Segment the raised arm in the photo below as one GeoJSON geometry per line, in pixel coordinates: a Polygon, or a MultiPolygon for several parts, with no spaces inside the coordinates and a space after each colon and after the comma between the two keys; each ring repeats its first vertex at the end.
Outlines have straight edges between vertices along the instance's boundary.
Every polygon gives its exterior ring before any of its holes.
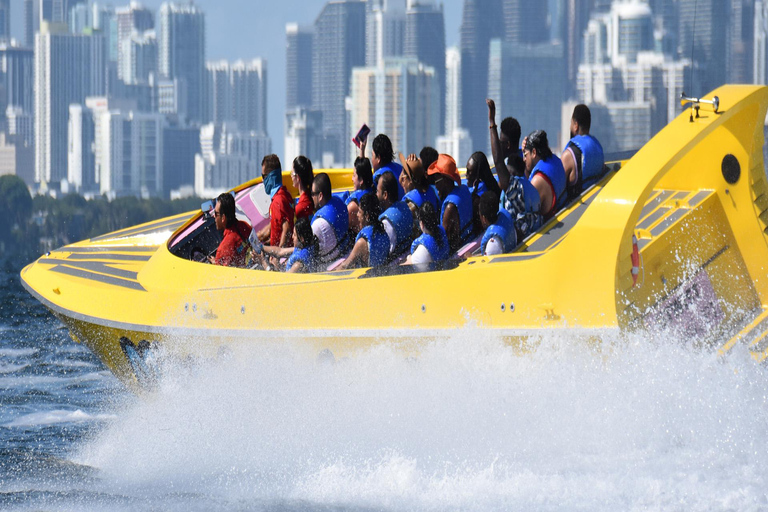
{"type": "Polygon", "coordinates": [[[489,122],[490,138],[492,155],[498,178],[500,188],[504,193],[509,185],[510,175],[503,157],[503,151],[501,145],[495,120],[495,102],[491,99],[486,100],[488,108],[489,122]]]}

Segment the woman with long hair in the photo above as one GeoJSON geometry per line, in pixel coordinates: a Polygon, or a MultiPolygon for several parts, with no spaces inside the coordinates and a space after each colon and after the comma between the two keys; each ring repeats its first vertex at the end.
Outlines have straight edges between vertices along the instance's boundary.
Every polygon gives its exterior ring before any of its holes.
{"type": "Polygon", "coordinates": [[[295,223],[293,234],[293,247],[282,248],[271,246],[263,246],[261,249],[261,254],[270,258],[273,265],[279,267],[279,259],[289,257],[285,264],[285,272],[300,273],[313,272],[318,270],[319,260],[319,243],[311,228],[311,223],[307,217],[302,217],[295,223]]]}
{"type": "Polygon", "coordinates": [[[352,250],[347,258],[338,268],[344,269],[356,266],[375,267],[385,264],[388,260],[390,247],[390,240],[379,217],[381,210],[376,194],[368,193],[360,198],[358,213],[358,222],[361,227],[352,250]]]}
{"type": "Polygon", "coordinates": [[[419,221],[422,233],[412,244],[411,248],[411,252],[406,261],[407,264],[423,265],[428,263],[446,260],[450,255],[450,248],[447,236],[445,231],[438,219],[437,213],[430,202],[425,202],[419,209],[419,221]]]}

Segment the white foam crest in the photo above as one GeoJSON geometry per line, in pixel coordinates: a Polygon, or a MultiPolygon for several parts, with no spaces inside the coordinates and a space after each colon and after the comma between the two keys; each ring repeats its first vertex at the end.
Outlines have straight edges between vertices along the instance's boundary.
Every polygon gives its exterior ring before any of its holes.
{"type": "Polygon", "coordinates": [[[0,374],[10,374],[24,369],[28,367],[28,364],[0,364],[0,374]]]}
{"type": "Polygon", "coordinates": [[[623,509],[635,507],[670,508],[684,502],[694,508],[743,508],[766,504],[764,492],[768,479],[768,397],[765,373],[745,356],[719,361],[713,354],[668,341],[660,342],[637,337],[590,345],[569,335],[547,335],[534,352],[524,355],[479,330],[464,329],[450,339],[428,345],[414,359],[384,344],[334,364],[320,364],[289,344],[255,348],[200,370],[166,379],[156,394],[127,408],[77,459],[102,470],[106,479],[146,488],[162,482],[178,491],[208,489],[211,493],[225,492],[229,499],[288,499],[320,504],[416,509],[467,508],[623,509]]]}
{"type": "Polygon", "coordinates": [[[77,410],[54,410],[27,414],[5,424],[6,427],[21,427],[42,426],[58,424],[76,423],[111,420],[117,417],[113,414],[91,414],[77,408],[77,410]]]}
{"type": "Polygon", "coordinates": [[[2,348],[0,351],[0,357],[14,358],[21,357],[26,357],[34,355],[38,353],[40,349],[32,348],[2,348]]]}

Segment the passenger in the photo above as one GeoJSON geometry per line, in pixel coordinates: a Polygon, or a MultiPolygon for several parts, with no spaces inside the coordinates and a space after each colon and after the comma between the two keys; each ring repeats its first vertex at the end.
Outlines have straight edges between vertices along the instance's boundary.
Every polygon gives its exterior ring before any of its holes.
{"type": "Polygon", "coordinates": [[[244,267],[246,263],[246,257],[249,244],[248,239],[251,232],[251,227],[247,222],[236,219],[234,196],[229,193],[223,193],[218,196],[214,211],[214,217],[216,229],[224,234],[214,257],[209,255],[209,262],[218,265],[240,267],[244,267]]]}
{"type": "Polygon", "coordinates": [[[322,262],[329,262],[335,260],[346,250],[348,243],[348,216],[346,207],[341,199],[332,195],[332,190],[330,178],[327,173],[320,173],[315,176],[312,186],[312,195],[316,211],[311,222],[312,229],[319,242],[320,253],[319,257],[322,262]]]}
{"type": "Polygon", "coordinates": [[[604,155],[602,146],[596,138],[590,135],[591,115],[589,108],[583,104],[578,104],[574,109],[570,125],[570,140],[563,151],[561,159],[568,181],[568,197],[572,198],[578,196],[587,188],[598,181],[604,175],[604,155]]]}
{"type": "Polygon", "coordinates": [[[372,168],[369,159],[364,157],[357,157],[354,164],[352,179],[354,190],[346,200],[350,228],[353,233],[357,233],[360,229],[358,222],[359,199],[367,193],[375,193],[372,176],[372,168]]]}
{"type": "Polygon", "coordinates": [[[428,169],[431,164],[438,159],[439,153],[435,148],[429,146],[425,146],[419,153],[419,159],[421,162],[424,169],[428,169]]]}
{"type": "Polygon", "coordinates": [[[538,191],[541,199],[540,212],[546,220],[567,203],[566,180],[565,172],[561,160],[551,152],[545,130],[536,130],[527,136],[523,144],[524,159],[526,166],[526,173],[531,183],[538,191]]]}
{"type": "Polygon", "coordinates": [[[490,168],[487,158],[483,152],[478,151],[472,154],[466,165],[466,182],[472,193],[473,215],[473,232],[477,234],[484,232],[480,219],[479,210],[479,203],[481,198],[486,191],[494,192],[497,198],[501,195],[501,190],[490,168]]]}
{"type": "Polygon", "coordinates": [[[298,201],[295,208],[295,218],[297,219],[306,217],[310,220],[314,212],[314,206],[311,195],[312,182],[314,178],[313,169],[310,159],[302,155],[300,155],[293,160],[291,176],[293,185],[300,193],[298,201]]]}
{"type": "Polygon", "coordinates": [[[509,117],[502,120],[501,127],[501,134],[497,134],[497,126],[495,122],[495,102],[491,99],[487,99],[486,102],[489,110],[490,136],[492,155],[498,175],[501,162],[505,164],[505,168],[510,175],[521,177],[525,176],[525,166],[520,145],[521,130],[519,122],[515,118],[509,117]]]}
{"type": "Polygon", "coordinates": [[[274,246],[285,247],[289,245],[291,241],[295,214],[293,197],[282,183],[282,173],[279,158],[275,154],[265,155],[262,161],[262,174],[264,189],[271,198],[270,208],[269,206],[270,223],[258,233],[258,237],[261,242],[274,246]]]}
{"type": "Polygon", "coordinates": [[[442,203],[440,218],[448,238],[452,252],[456,251],[471,238],[473,229],[472,197],[467,186],[462,184],[454,159],[450,155],[440,154],[438,160],[433,163],[428,170],[428,174],[432,177],[442,203]]]}
{"type": "Polygon", "coordinates": [[[422,205],[424,201],[428,201],[432,203],[436,211],[439,207],[440,203],[437,193],[434,188],[430,185],[421,159],[412,154],[405,159],[401,152],[400,158],[403,170],[400,177],[400,184],[405,191],[404,200],[411,210],[416,220],[418,217],[418,208],[422,205]]]}
{"type": "Polygon", "coordinates": [[[385,134],[379,134],[374,138],[372,146],[372,155],[371,162],[374,170],[373,179],[373,186],[376,187],[379,179],[382,174],[388,172],[392,173],[395,178],[395,182],[398,189],[398,196],[396,200],[402,199],[404,192],[398,182],[402,167],[398,163],[393,161],[394,157],[394,153],[391,141],[385,134]]]}
{"type": "Polygon", "coordinates": [[[413,218],[410,210],[404,201],[397,200],[398,188],[398,183],[393,173],[388,172],[381,175],[378,181],[376,194],[383,212],[379,217],[390,240],[390,257],[395,258],[407,250],[413,239],[413,218]]]}
{"type": "Polygon", "coordinates": [[[445,261],[450,255],[450,248],[447,235],[443,227],[439,224],[437,214],[431,203],[425,202],[419,209],[419,214],[420,226],[422,233],[411,245],[411,253],[406,260],[406,264],[424,265],[434,261],[445,261]]]}
{"type": "Polygon", "coordinates": [[[499,209],[499,197],[494,191],[488,191],[480,198],[479,209],[479,213],[482,226],[485,231],[481,243],[482,255],[495,255],[510,252],[516,247],[517,243],[516,229],[511,214],[504,209],[499,209]]]}
{"type": "Polygon", "coordinates": [[[260,253],[271,258],[272,262],[275,266],[279,266],[279,259],[288,257],[285,266],[285,271],[292,273],[300,273],[313,272],[318,270],[318,263],[319,245],[318,240],[312,231],[311,224],[307,217],[302,217],[296,221],[293,237],[293,247],[282,248],[271,246],[263,246],[260,253]]]}
{"type": "Polygon", "coordinates": [[[390,252],[390,240],[379,217],[381,213],[379,202],[375,194],[367,193],[360,200],[360,205],[358,212],[361,229],[358,234],[355,243],[351,252],[345,261],[337,269],[344,269],[358,266],[367,267],[377,267],[387,263],[390,252]]]}

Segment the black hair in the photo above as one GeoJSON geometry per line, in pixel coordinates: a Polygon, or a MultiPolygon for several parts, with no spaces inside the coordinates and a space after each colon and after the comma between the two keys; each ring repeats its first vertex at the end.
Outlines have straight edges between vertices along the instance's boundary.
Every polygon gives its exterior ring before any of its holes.
{"type": "Polygon", "coordinates": [[[420,222],[423,224],[425,230],[425,234],[435,235],[438,229],[439,225],[437,213],[432,203],[426,200],[419,209],[418,217],[420,222]]]}
{"type": "Polygon", "coordinates": [[[380,175],[379,180],[382,184],[383,191],[387,193],[389,201],[393,203],[399,199],[398,181],[393,172],[385,172],[380,175]]]}
{"type": "Polygon", "coordinates": [[[535,149],[539,158],[545,160],[553,155],[549,145],[546,132],[543,130],[536,130],[527,135],[526,144],[524,149],[530,151],[531,149],[535,149]]]}
{"type": "Polygon", "coordinates": [[[394,155],[393,147],[391,141],[387,135],[383,134],[379,134],[373,139],[372,149],[376,154],[383,165],[392,162],[394,155]]]}
{"type": "Polygon", "coordinates": [[[365,157],[360,157],[358,156],[355,160],[354,165],[358,178],[362,180],[364,189],[370,189],[373,185],[373,173],[371,164],[369,159],[365,157]]]}
{"type": "Polygon", "coordinates": [[[503,119],[500,126],[501,132],[505,134],[510,141],[512,145],[515,150],[519,145],[521,134],[521,128],[519,123],[514,117],[508,117],[503,119]]]}
{"type": "Polygon", "coordinates": [[[327,173],[323,172],[315,175],[313,182],[316,186],[318,192],[322,193],[326,200],[330,200],[332,192],[331,180],[327,173]]]}
{"type": "Polygon", "coordinates": [[[365,194],[360,198],[359,207],[363,213],[367,221],[368,225],[371,225],[375,231],[379,231],[383,232],[384,228],[382,223],[379,219],[379,215],[381,214],[381,209],[379,201],[375,194],[370,192],[365,194]]]}
{"type": "Polygon", "coordinates": [[[476,162],[478,170],[478,177],[486,185],[486,190],[495,192],[497,196],[500,195],[501,190],[495,177],[492,172],[486,155],[481,151],[477,151],[471,155],[470,160],[476,162]]]}
{"type": "Polygon", "coordinates": [[[228,192],[220,194],[217,198],[217,202],[219,203],[219,210],[221,214],[226,216],[226,227],[229,228],[233,226],[236,221],[235,204],[234,197],[228,192]]]}
{"type": "MultiPolygon", "coordinates": [[[[319,240],[312,230],[311,225],[311,220],[307,217],[304,217],[297,219],[294,228],[296,235],[299,248],[307,248],[311,246],[315,255],[320,254],[319,245],[319,240]]],[[[307,271],[314,271],[314,268],[307,268],[307,271]]]]}
{"type": "Polygon", "coordinates": [[[479,214],[487,219],[492,224],[496,222],[499,210],[499,195],[492,191],[487,191],[480,197],[479,208],[479,214]]]}
{"type": "Polygon", "coordinates": [[[274,170],[281,170],[281,164],[279,158],[276,154],[269,154],[264,156],[262,160],[262,164],[265,168],[266,173],[269,173],[274,170]]]}
{"type": "Polygon", "coordinates": [[[438,151],[434,148],[429,146],[425,146],[420,152],[419,157],[425,170],[425,175],[430,165],[438,159],[439,155],[438,151]]]}
{"type": "Polygon", "coordinates": [[[306,156],[300,155],[293,160],[293,170],[298,177],[302,185],[306,189],[310,189],[314,178],[312,163],[306,156]]]}
{"type": "Polygon", "coordinates": [[[579,104],[575,106],[573,113],[572,119],[576,121],[583,132],[588,133],[591,127],[591,113],[589,109],[585,104],[579,104]]]}

